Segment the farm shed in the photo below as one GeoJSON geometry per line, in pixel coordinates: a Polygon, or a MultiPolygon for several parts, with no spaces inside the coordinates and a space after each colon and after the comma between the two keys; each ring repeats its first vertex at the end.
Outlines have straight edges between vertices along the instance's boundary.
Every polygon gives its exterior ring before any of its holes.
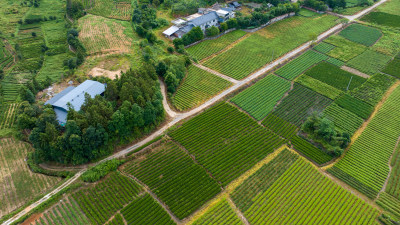
{"type": "Polygon", "coordinates": [[[100,95],[104,93],[106,85],[99,82],[90,80],[86,80],[85,82],[76,87],[71,86],[65,89],[49,100],[44,104],[46,105],[51,104],[56,114],[57,119],[60,125],[65,125],[67,117],[68,109],[68,103],[75,109],[73,110],[79,111],[85,100],[85,94],[88,93],[92,98],[97,95],[100,95]]]}

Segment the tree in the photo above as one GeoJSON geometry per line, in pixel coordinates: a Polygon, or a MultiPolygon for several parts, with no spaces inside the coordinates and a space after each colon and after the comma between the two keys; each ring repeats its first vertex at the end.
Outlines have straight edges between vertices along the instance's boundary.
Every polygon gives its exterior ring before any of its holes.
{"type": "Polygon", "coordinates": [[[220,31],[223,32],[227,30],[228,30],[228,26],[226,22],[224,22],[220,24],[220,31]]]}
{"type": "Polygon", "coordinates": [[[233,18],[228,20],[226,21],[228,22],[226,22],[228,26],[229,29],[236,28],[238,27],[238,24],[237,19],[233,18]]]}
{"type": "Polygon", "coordinates": [[[33,103],[35,102],[35,97],[31,90],[29,90],[26,86],[22,86],[20,90],[19,97],[20,95],[21,100],[26,101],[27,101],[32,104],[33,103]]]}
{"type": "Polygon", "coordinates": [[[215,36],[219,34],[219,32],[220,32],[218,28],[214,26],[211,27],[206,29],[206,35],[209,37],[215,36]]]}

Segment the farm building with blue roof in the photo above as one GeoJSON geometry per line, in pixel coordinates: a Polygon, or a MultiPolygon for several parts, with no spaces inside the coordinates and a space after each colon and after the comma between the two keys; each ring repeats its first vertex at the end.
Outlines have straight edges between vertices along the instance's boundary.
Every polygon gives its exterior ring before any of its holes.
{"type": "Polygon", "coordinates": [[[61,125],[65,125],[67,119],[68,107],[69,103],[74,109],[74,110],[79,111],[85,100],[85,94],[88,93],[92,99],[95,95],[100,95],[104,93],[106,85],[99,82],[90,80],[86,80],[85,82],[76,87],[71,86],[65,89],[49,100],[44,104],[46,105],[51,104],[56,114],[57,119],[61,125]]]}

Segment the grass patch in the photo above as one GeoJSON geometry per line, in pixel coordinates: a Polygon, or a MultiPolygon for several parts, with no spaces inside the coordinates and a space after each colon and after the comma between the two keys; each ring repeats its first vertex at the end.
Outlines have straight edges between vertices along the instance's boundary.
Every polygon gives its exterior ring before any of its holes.
{"type": "Polygon", "coordinates": [[[373,23],[384,26],[396,27],[400,27],[400,22],[399,24],[400,19],[400,15],[394,15],[382,12],[372,12],[362,18],[361,20],[364,21],[368,22],[373,23]]]}

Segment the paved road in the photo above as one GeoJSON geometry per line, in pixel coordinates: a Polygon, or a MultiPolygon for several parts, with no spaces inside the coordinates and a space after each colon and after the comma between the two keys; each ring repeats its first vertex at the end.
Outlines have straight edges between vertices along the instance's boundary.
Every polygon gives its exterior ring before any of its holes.
{"type": "MultiPolygon", "coordinates": [[[[174,119],[159,129],[143,140],[98,162],[97,164],[116,158],[119,158],[140,147],[162,134],[168,129],[180,121],[190,117],[202,111],[243,86],[247,83],[259,77],[280,64],[282,64],[294,57],[309,47],[312,42],[310,41],[293,50],[280,58],[271,63],[264,66],[264,67],[242,80],[237,82],[232,86],[193,110],[183,113],[175,113],[169,107],[166,107],[167,113],[174,119]]],[[[34,203],[10,219],[3,223],[3,225],[8,225],[28,213],[37,206],[51,197],[78,179],[85,169],[79,172],[73,177],[38,201],[34,203]]],[[[343,16],[352,21],[361,17],[388,0],[381,0],[381,1],[353,16],[343,16]]],[[[338,24],[325,32],[318,36],[317,40],[319,41],[337,32],[344,24],[338,24]]],[[[162,82],[160,82],[162,91],[164,96],[164,100],[166,101],[165,94],[165,87],[162,82]]]]}

